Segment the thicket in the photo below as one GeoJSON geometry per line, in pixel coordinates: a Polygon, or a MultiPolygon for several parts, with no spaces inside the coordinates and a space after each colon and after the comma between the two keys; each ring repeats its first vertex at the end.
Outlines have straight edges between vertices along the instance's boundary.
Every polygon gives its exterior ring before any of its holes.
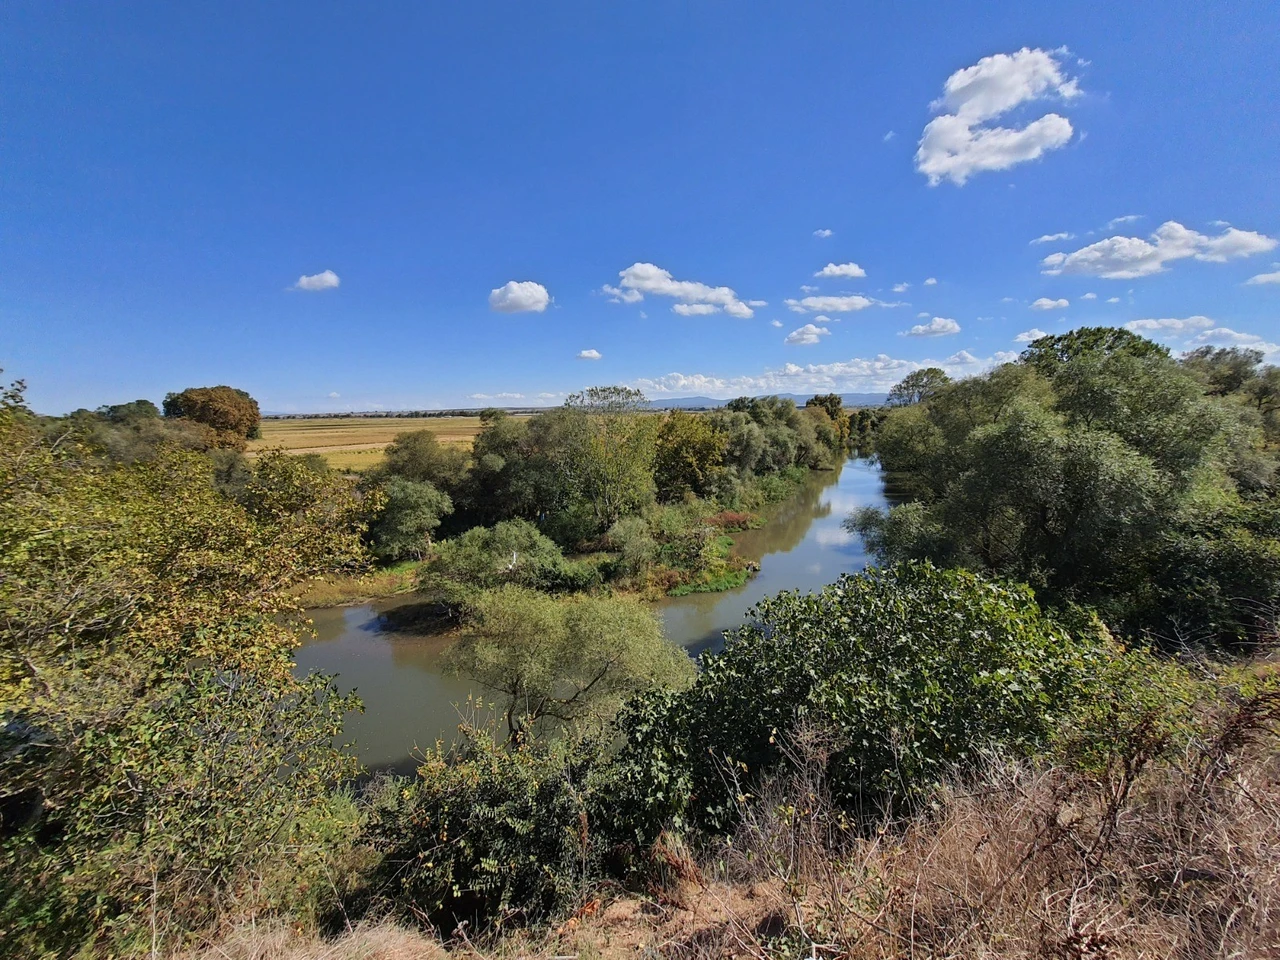
{"type": "Polygon", "coordinates": [[[848,522],[884,562],[923,557],[946,566],[980,570],[1031,584],[1042,600],[1056,606],[1082,603],[1095,609],[1113,629],[1176,647],[1248,646],[1273,633],[1280,590],[1280,501],[1276,497],[1277,443],[1280,438],[1273,387],[1278,374],[1257,351],[1205,348],[1176,361],[1164,348],[1124,330],[1087,328],[1033,342],[1019,361],[956,383],[937,376],[894,392],[907,404],[889,412],[875,437],[881,463],[911,500],[887,512],[865,509],[848,522]]]}

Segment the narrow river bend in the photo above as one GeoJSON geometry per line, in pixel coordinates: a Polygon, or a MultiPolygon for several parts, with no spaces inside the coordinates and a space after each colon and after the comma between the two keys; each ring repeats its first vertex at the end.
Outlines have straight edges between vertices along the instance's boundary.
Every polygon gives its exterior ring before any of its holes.
{"type": "MultiPolygon", "coordinates": [[[[468,679],[441,675],[440,655],[453,638],[398,629],[389,613],[417,602],[410,597],[353,606],[311,611],[317,636],[296,652],[297,670],[303,674],[315,670],[335,674],[340,688],[357,690],[365,703],[365,714],[349,718],[345,729],[362,762],[371,769],[413,770],[415,751],[451,737],[461,717],[455,704],[465,704],[470,695],[482,693],[468,679]]],[[[773,508],[764,527],[735,535],[735,552],[761,563],[760,572],[739,589],[667,599],[657,605],[667,636],[694,655],[719,648],[725,631],[742,623],[749,608],[761,599],[787,589],[812,590],[835,580],[839,573],[861,569],[868,561],[861,541],[841,528],[843,519],[856,507],[885,505],[891,500],[879,469],[868,459],[851,459],[835,471],[814,472],[797,496],[773,508]]]]}

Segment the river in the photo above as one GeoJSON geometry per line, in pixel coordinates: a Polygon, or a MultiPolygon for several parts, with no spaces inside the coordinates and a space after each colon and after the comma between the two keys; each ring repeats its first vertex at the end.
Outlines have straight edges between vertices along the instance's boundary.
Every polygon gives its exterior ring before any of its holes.
{"type": "MultiPolygon", "coordinates": [[[[415,603],[412,599],[400,598],[355,606],[311,611],[316,636],[296,652],[299,673],[315,670],[335,674],[341,688],[357,690],[365,703],[365,713],[349,719],[345,730],[363,763],[372,770],[393,769],[406,773],[415,767],[415,752],[453,734],[471,696],[481,693],[468,679],[441,675],[440,656],[452,638],[401,629],[394,614],[415,603]]],[[[887,505],[891,498],[878,468],[868,459],[851,459],[835,471],[814,472],[796,496],[771,509],[763,527],[735,535],[735,553],[760,562],[760,572],[739,589],[667,599],[657,605],[667,636],[694,655],[719,648],[725,631],[742,623],[749,608],[763,598],[787,589],[813,590],[835,580],[840,573],[863,568],[868,558],[858,537],[843,530],[842,521],[855,507],[887,505]]]]}

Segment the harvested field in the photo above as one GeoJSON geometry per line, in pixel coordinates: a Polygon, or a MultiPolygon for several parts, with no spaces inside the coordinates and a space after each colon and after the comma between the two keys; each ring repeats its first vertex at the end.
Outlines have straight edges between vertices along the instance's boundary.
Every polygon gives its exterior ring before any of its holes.
{"type": "Polygon", "coordinates": [[[380,417],[358,418],[276,419],[263,420],[261,424],[261,438],[250,443],[249,455],[265,449],[280,447],[293,454],[317,453],[325,457],[333,468],[346,470],[365,470],[381,462],[383,449],[400,433],[426,429],[432,431],[441,442],[470,445],[481,427],[479,417],[402,418],[380,417]]]}

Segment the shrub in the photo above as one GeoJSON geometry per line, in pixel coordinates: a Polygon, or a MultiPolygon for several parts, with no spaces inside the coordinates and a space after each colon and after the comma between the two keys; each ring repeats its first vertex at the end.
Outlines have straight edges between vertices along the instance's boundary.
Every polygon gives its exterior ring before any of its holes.
{"type": "Polygon", "coordinates": [[[459,604],[479,591],[508,583],[537,586],[562,567],[564,560],[559,547],[526,520],[502,521],[492,527],[475,527],[457,537],[438,544],[435,555],[424,564],[419,575],[420,589],[448,603],[459,604]]]}
{"type": "Polygon", "coordinates": [[[664,694],[634,703],[621,721],[629,741],[620,760],[633,783],[666,784],[663,803],[647,806],[648,830],[668,815],[720,829],[730,822],[738,795],[782,759],[777,743],[804,722],[826,729],[842,747],[833,755],[829,772],[836,798],[847,807],[870,809],[917,796],[957,765],[965,765],[988,746],[1024,756],[1045,746],[1059,719],[1093,691],[1092,679],[1111,657],[1102,632],[1083,630],[1074,636],[1042,615],[1028,588],[1005,586],[964,571],[941,571],[927,564],[907,564],[847,577],[815,594],[783,593],[760,604],[749,614],[751,624],[731,633],[723,653],[706,658],[694,687],[672,698],[664,694]]]}

